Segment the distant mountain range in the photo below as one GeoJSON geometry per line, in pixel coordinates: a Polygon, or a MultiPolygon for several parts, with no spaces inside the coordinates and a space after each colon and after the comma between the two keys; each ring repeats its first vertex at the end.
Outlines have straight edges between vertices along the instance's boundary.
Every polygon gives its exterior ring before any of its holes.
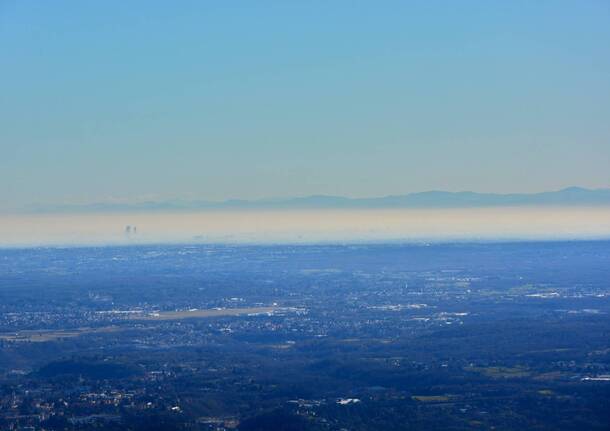
{"type": "Polygon", "coordinates": [[[277,209],[382,209],[405,208],[462,208],[518,206],[610,206],[610,189],[588,189],[577,187],[569,187],[562,190],[529,194],[519,193],[506,194],[480,193],[467,191],[461,192],[432,191],[372,198],[350,198],[338,196],[318,195],[282,199],[250,200],[230,200],[219,202],[190,200],[151,201],[136,203],[97,203],[77,205],[32,205],[26,209],[32,212],[106,212],[220,210],[277,209]]]}

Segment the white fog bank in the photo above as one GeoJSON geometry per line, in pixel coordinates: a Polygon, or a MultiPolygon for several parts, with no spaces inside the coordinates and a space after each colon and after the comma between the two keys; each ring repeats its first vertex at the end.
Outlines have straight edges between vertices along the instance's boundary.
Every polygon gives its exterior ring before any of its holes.
{"type": "Polygon", "coordinates": [[[581,239],[610,238],[610,207],[573,208],[541,207],[410,210],[338,210],[197,212],[187,213],[128,213],[104,214],[0,215],[0,246],[8,247],[19,246],[133,244],[143,243],[279,243],[413,241],[554,239],[581,239]],[[132,226],[130,233],[126,232],[126,226],[132,226]]]}

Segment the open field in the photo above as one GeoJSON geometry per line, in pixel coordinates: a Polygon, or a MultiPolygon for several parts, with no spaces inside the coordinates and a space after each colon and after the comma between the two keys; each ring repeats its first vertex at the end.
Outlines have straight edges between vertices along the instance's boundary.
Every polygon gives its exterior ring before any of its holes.
{"type": "Polygon", "coordinates": [[[466,367],[465,370],[470,371],[477,372],[484,375],[488,377],[500,379],[501,378],[521,378],[530,376],[531,372],[521,367],[466,367]]]}
{"type": "Polygon", "coordinates": [[[0,340],[15,342],[42,342],[55,341],[67,338],[74,338],[86,334],[118,332],[123,328],[116,326],[105,326],[107,327],[92,328],[86,327],[67,330],[24,330],[11,333],[4,333],[0,334],[0,340]]]}
{"type": "Polygon", "coordinates": [[[204,318],[213,317],[236,316],[247,315],[266,314],[278,310],[278,308],[270,306],[271,307],[253,307],[237,308],[215,309],[197,309],[180,311],[162,312],[154,313],[133,318],[132,320],[143,320],[147,321],[152,320],[178,320],[192,318],[204,318]]]}
{"type": "MultiPolygon", "coordinates": [[[[128,320],[143,321],[158,321],[177,320],[193,318],[232,317],[248,315],[266,314],[280,309],[277,307],[245,307],[243,308],[211,309],[177,311],[152,313],[131,318],[128,320]]],[[[114,326],[105,326],[96,328],[86,327],[63,330],[24,330],[8,333],[0,333],[0,340],[12,342],[45,342],[77,337],[88,334],[107,333],[121,331],[128,329],[128,327],[114,326]]]]}
{"type": "Polygon", "coordinates": [[[411,397],[412,399],[417,401],[429,403],[442,402],[446,402],[450,400],[451,398],[450,396],[444,395],[429,396],[423,395],[416,395],[411,397]]]}

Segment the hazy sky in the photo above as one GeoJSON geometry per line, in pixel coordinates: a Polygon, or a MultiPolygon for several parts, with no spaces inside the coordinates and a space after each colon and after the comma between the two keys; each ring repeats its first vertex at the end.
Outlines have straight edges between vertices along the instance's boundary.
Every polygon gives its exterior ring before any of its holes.
{"type": "Polygon", "coordinates": [[[347,1],[162,1],[0,1],[0,210],[35,202],[71,202],[172,197],[218,199],[327,194],[374,196],[432,189],[490,191],[541,191],[572,185],[610,187],[610,2],[604,1],[347,1]]]}

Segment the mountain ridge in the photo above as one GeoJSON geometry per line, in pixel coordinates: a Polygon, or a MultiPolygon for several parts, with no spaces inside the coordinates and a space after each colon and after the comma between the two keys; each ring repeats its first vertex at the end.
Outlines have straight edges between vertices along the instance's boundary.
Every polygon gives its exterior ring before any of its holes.
{"type": "Polygon", "coordinates": [[[380,197],[356,198],[320,194],[293,198],[252,200],[234,199],[219,202],[200,200],[180,200],[146,201],[135,203],[109,203],[99,202],[88,204],[70,204],[48,205],[36,204],[25,208],[25,212],[44,213],[154,211],[224,210],[273,209],[355,209],[430,208],[467,208],[517,206],[589,206],[610,205],[610,188],[590,189],[579,187],[569,187],[560,190],[535,193],[483,193],[468,191],[453,192],[438,190],[411,193],[402,195],[389,195],[380,197]]]}

